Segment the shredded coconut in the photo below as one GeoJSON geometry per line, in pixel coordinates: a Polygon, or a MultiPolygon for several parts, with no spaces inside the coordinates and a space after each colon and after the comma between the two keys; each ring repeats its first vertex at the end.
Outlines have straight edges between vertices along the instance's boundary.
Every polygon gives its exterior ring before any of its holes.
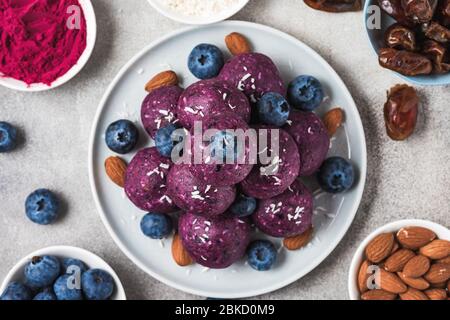
{"type": "Polygon", "coordinates": [[[237,6],[241,1],[239,0],[207,0],[209,1],[201,0],[158,0],[163,4],[171,9],[180,13],[184,15],[198,17],[207,17],[212,15],[221,13],[228,10],[233,7],[237,6]]]}

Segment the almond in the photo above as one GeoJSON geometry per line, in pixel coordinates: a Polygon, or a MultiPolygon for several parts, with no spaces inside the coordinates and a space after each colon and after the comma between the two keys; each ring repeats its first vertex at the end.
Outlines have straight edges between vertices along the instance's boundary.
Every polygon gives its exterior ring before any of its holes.
{"type": "Polygon", "coordinates": [[[427,273],[430,267],[430,260],[426,257],[422,255],[417,255],[407,262],[403,269],[403,274],[407,277],[413,278],[417,278],[422,276],[427,273]]]}
{"type": "Polygon", "coordinates": [[[338,129],[342,124],[344,119],[344,115],[343,110],[339,108],[336,108],[331,110],[326,113],[323,119],[324,124],[327,129],[328,133],[330,137],[334,136],[338,129]]]}
{"type": "Polygon", "coordinates": [[[226,45],[231,53],[234,55],[238,55],[252,52],[251,47],[247,39],[242,34],[235,32],[232,33],[226,36],[225,41],[226,45]]]}
{"type": "Polygon", "coordinates": [[[402,270],[409,260],[410,261],[413,257],[414,259],[415,255],[414,252],[408,249],[400,249],[389,257],[385,262],[384,265],[384,269],[389,272],[398,272],[402,270]]]}
{"type": "Polygon", "coordinates": [[[163,87],[169,86],[173,86],[178,84],[178,78],[176,73],[172,71],[168,70],[169,71],[164,71],[156,75],[146,84],[145,89],[149,93],[156,89],[163,87]]]}
{"type": "Polygon", "coordinates": [[[424,276],[426,280],[432,284],[437,284],[448,281],[450,277],[450,265],[448,264],[436,263],[438,264],[433,264],[430,268],[430,269],[424,276]]]}
{"type": "Polygon", "coordinates": [[[436,260],[445,258],[450,255],[450,241],[444,240],[435,240],[420,249],[420,253],[425,256],[433,260],[436,260]]]}
{"type": "Polygon", "coordinates": [[[294,237],[285,238],[283,242],[284,245],[287,249],[292,251],[297,250],[307,245],[311,239],[312,237],[313,232],[313,228],[311,226],[307,231],[302,234],[299,235],[294,237]]]}
{"type": "Polygon", "coordinates": [[[407,289],[407,287],[401,279],[396,275],[392,273],[388,272],[383,269],[379,269],[380,285],[381,289],[385,290],[385,291],[397,294],[405,292],[407,289]]]}
{"type": "Polygon", "coordinates": [[[446,288],[447,284],[445,281],[444,282],[434,283],[436,284],[431,284],[432,289],[433,288],[442,289],[446,288]]]}
{"type": "Polygon", "coordinates": [[[368,291],[362,294],[361,297],[362,300],[394,300],[397,296],[398,295],[379,289],[374,290],[368,291]]]}
{"type": "Polygon", "coordinates": [[[397,234],[397,239],[402,246],[409,249],[416,250],[426,245],[432,241],[436,238],[436,234],[432,231],[428,229],[421,227],[409,227],[400,229],[397,234]]]}
{"type": "Polygon", "coordinates": [[[408,290],[400,295],[401,300],[429,300],[427,296],[422,292],[416,289],[412,288],[408,288],[408,290]]]}
{"type": "Polygon", "coordinates": [[[127,169],[127,164],[122,159],[118,157],[113,156],[108,158],[105,161],[105,169],[106,173],[108,176],[114,183],[123,188],[125,184],[125,177],[127,169]]]}
{"type": "Polygon", "coordinates": [[[386,234],[381,234],[374,238],[368,245],[365,250],[366,256],[371,262],[378,263],[388,257],[391,252],[394,245],[394,238],[393,234],[389,233],[384,233],[386,234]]]}
{"type": "Polygon", "coordinates": [[[175,234],[173,238],[172,245],[172,254],[173,258],[178,265],[184,267],[192,264],[193,262],[190,256],[184,247],[182,243],[181,239],[178,234],[175,234]]]}
{"type": "Polygon", "coordinates": [[[401,280],[409,286],[416,289],[421,290],[425,290],[429,288],[430,286],[430,284],[422,277],[416,278],[412,278],[406,277],[403,273],[399,272],[397,273],[401,280]]]}
{"type": "Polygon", "coordinates": [[[425,293],[431,301],[432,300],[445,300],[447,299],[447,295],[446,290],[442,289],[428,289],[430,290],[426,290],[425,293]]]}
{"type": "Polygon", "coordinates": [[[447,257],[442,259],[437,260],[436,262],[439,263],[450,264],[450,256],[447,257]]]}
{"type": "Polygon", "coordinates": [[[364,292],[368,291],[367,283],[368,277],[369,279],[370,274],[368,274],[368,268],[370,264],[371,263],[367,260],[366,260],[364,261],[363,261],[360,267],[357,279],[358,283],[358,286],[360,293],[364,293],[364,292]]]}

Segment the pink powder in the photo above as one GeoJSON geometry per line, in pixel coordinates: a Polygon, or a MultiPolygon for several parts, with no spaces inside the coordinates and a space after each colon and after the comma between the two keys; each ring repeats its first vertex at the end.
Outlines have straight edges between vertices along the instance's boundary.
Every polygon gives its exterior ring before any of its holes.
{"type": "Polygon", "coordinates": [[[86,47],[87,31],[85,17],[78,0],[0,0],[0,73],[5,77],[9,77],[21,80],[28,84],[37,83],[42,83],[49,85],[67,72],[76,64],[86,47]],[[68,25],[67,21],[74,21],[74,12],[67,9],[73,5],[78,6],[81,17],[79,17],[79,28],[68,28],[74,24],[68,25]]]}

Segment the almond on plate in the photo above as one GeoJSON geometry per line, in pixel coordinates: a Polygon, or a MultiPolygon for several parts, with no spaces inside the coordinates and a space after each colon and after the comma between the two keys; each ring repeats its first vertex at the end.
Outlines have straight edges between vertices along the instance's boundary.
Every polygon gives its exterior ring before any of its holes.
{"type": "Polygon", "coordinates": [[[391,252],[394,245],[394,237],[392,233],[385,233],[379,235],[372,240],[368,245],[365,250],[366,257],[372,262],[377,263],[382,261],[389,256],[391,252]]]}
{"type": "Polygon", "coordinates": [[[329,136],[332,137],[337,131],[339,127],[341,127],[344,120],[344,114],[342,109],[340,108],[334,108],[326,113],[323,119],[324,124],[327,129],[329,136]]]}
{"type": "Polygon", "coordinates": [[[406,277],[404,274],[404,273],[399,272],[397,273],[401,280],[409,286],[418,290],[425,290],[429,288],[430,288],[430,283],[429,283],[422,277],[414,278],[406,277]]]}
{"type": "Polygon", "coordinates": [[[114,157],[110,157],[105,160],[105,170],[108,176],[114,183],[123,188],[125,184],[125,176],[127,169],[127,165],[125,161],[118,157],[112,156],[114,157]]]}
{"type": "Polygon", "coordinates": [[[182,243],[181,239],[178,234],[175,234],[173,238],[172,245],[172,255],[175,262],[180,266],[184,267],[192,264],[193,263],[192,259],[189,254],[184,247],[182,243]]]}
{"type": "Polygon", "coordinates": [[[403,228],[398,231],[397,235],[397,239],[402,246],[409,249],[416,250],[428,244],[436,238],[436,234],[432,231],[426,228],[420,227],[406,227],[408,228],[403,228]]]}
{"type": "Polygon", "coordinates": [[[176,73],[170,70],[168,70],[157,74],[146,84],[145,89],[149,93],[156,89],[163,87],[175,85],[177,85],[179,81],[178,82],[178,77],[176,73]]]}
{"type": "Polygon", "coordinates": [[[226,36],[225,41],[227,47],[231,53],[231,54],[236,55],[247,53],[249,53],[252,51],[248,40],[242,34],[235,32],[232,33],[226,36]]]}
{"type": "Polygon", "coordinates": [[[423,292],[413,288],[408,288],[408,290],[400,295],[401,300],[429,300],[426,294],[423,293],[423,292]]]}
{"type": "Polygon", "coordinates": [[[430,290],[426,290],[425,293],[431,301],[432,300],[446,300],[447,298],[447,293],[445,289],[428,289],[430,290]]]}
{"type": "Polygon", "coordinates": [[[364,293],[364,292],[368,291],[367,282],[368,279],[370,275],[368,272],[368,267],[370,266],[370,262],[367,260],[366,260],[362,262],[362,263],[359,270],[357,279],[358,285],[358,287],[360,291],[360,293],[364,293]]]}
{"type": "Polygon", "coordinates": [[[403,293],[407,291],[407,287],[403,281],[395,274],[388,272],[383,269],[379,269],[380,288],[384,290],[395,294],[403,293]]]}
{"type": "Polygon", "coordinates": [[[426,280],[432,284],[437,284],[441,283],[446,282],[449,280],[450,276],[450,265],[448,264],[436,263],[438,264],[433,264],[430,268],[430,269],[424,276],[426,280]]]}
{"type": "Polygon", "coordinates": [[[397,295],[380,289],[378,289],[374,290],[368,291],[362,294],[361,297],[362,300],[392,300],[396,299],[397,295]]]}
{"type": "Polygon", "coordinates": [[[422,276],[426,273],[427,273],[430,267],[430,260],[426,257],[422,255],[417,255],[407,262],[403,269],[403,273],[406,277],[417,278],[422,276]]]}
{"type": "Polygon", "coordinates": [[[397,272],[403,270],[404,266],[413,258],[415,257],[415,256],[414,252],[408,249],[401,249],[389,256],[387,259],[384,264],[384,269],[389,272],[397,272]]]}
{"type": "Polygon", "coordinates": [[[420,253],[425,256],[431,259],[436,260],[445,258],[449,256],[450,254],[450,241],[444,240],[435,240],[428,244],[429,245],[424,246],[420,249],[420,253]]]}
{"type": "Polygon", "coordinates": [[[297,236],[286,238],[283,240],[283,244],[285,248],[292,251],[297,250],[307,245],[311,239],[313,234],[313,227],[310,227],[308,230],[301,234],[297,236]]]}

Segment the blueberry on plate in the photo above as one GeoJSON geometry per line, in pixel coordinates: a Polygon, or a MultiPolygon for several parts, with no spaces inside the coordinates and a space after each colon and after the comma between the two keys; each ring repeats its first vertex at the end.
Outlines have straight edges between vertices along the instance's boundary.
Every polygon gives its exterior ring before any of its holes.
{"type": "Polygon", "coordinates": [[[169,236],[172,231],[173,227],[172,221],[170,217],[164,214],[154,213],[147,213],[142,219],[140,225],[142,231],[144,235],[153,239],[162,239],[169,236]]]}
{"type": "Polygon", "coordinates": [[[53,256],[34,256],[31,260],[25,267],[24,272],[25,282],[29,287],[34,288],[44,288],[49,286],[53,284],[54,280],[59,276],[61,268],[59,260],[53,256]]]}
{"type": "Polygon", "coordinates": [[[176,141],[174,140],[172,136],[173,132],[179,128],[173,124],[169,124],[169,125],[161,128],[156,132],[155,139],[155,144],[158,151],[163,157],[170,158],[172,153],[172,151],[176,144],[182,140],[176,141]]]}
{"type": "Polygon", "coordinates": [[[246,217],[252,215],[256,209],[257,205],[257,202],[255,198],[245,196],[245,195],[241,194],[239,195],[238,195],[235,201],[230,208],[231,213],[236,216],[240,218],[246,217]]]}
{"type": "Polygon", "coordinates": [[[118,120],[118,121],[111,123],[108,127],[105,134],[105,140],[108,147],[113,151],[119,154],[125,154],[131,151],[136,146],[139,137],[139,133],[135,125],[131,121],[127,120],[118,120]]]}
{"type": "Polygon", "coordinates": [[[5,152],[7,152],[12,150],[16,147],[17,139],[17,131],[15,127],[14,127],[10,124],[6,122],[0,122],[0,153],[5,152]]]}
{"type": "Polygon", "coordinates": [[[257,107],[260,120],[264,123],[269,125],[273,125],[279,127],[283,126],[289,118],[290,110],[290,106],[287,100],[283,96],[278,93],[269,92],[263,95],[261,99],[257,103],[257,107]]]}
{"type": "Polygon", "coordinates": [[[254,269],[258,271],[267,271],[271,269],[275,262],[277,257],[277,251],[274,245],[270,241],[264,240],[259,240],[251,242],[247,250],[248,260],[249,265],[254,269]]]}
{"type": "Polygon", "coordinates": [[[57,300],[63,300],[70,301],[83,300],[83,297],[81,289],[81,279],[76,279],[75,276],[65,274],[59,277],[55,282],[53,286],[53,289],[56,296],[57,300]]]}
{"type": "Polygon", "coordinates": [[[59,214],[59,201],[55,194],[50,191],[46,189],[38,189],[29,195],[26,200],[25,204],[26,214],[29,219],[33,222],[42,225],[47,225],[52,223],[58,218],[59,214]]]}
{"type": "Polygon", "coordinates": [[[91,269],[83,273],[81,281],[82,289],[85,296],[88,300],[106,300],[111,297],[115,287],[114,280],[110,274],[105,271],[98,269],[91,269]]]}
{"type": "Polygon", "coordinates": [[[349,189],[353,186],[355,176],[354,169],[352,164],[346,160],[340,157],[331,157],[326,160],[322,165],[317,174],[317,179],[319,184],[324,191],[335,194],[343,192],[349,189]]]}
{"type": "Polygon", "coordinates": [[[224,65],[224,59],[223,54],[219,48],[213,45],[209,44],[200,44],[194,48],[190,54],[188,60],[188,67],[192,74],[199,79],[210,79],[215,77],[219,74],[221,70],[224,65]]]}
{"type": "Polygon", "coordinates": [[[321,83],[315,78],[311,76],[307,75],[303,75],[298,77],[291,82],[288,87],[288,99],[292,107],[299,109],[303,111],[312,111],[319,107],[322,102],[324,98],[324,92],[321,83]]]}
{"type": "Polygon", "coordinates": [[[5,300],[14,301],[18,301],[31,300],[32,296],[31,294],[31,290],[26,286],[18,282],[11,282],[0,296],[0,300],[2,300],[7,301],[5,300]]]}
{"type": "Polygon", "coordinates": [[[78,259],[68,258],[64,258],[61,263],[62,273],[65,274],[73,275],[75,273],[81,274],[82,273],[86,271],[87,271],[87,269],[86,265],[82,261],[78,259]]]}
{"type": "Polygon", "coordinates": [[[57,300],[56,296],[54,293],[52,288],[45,288],[45,289],[37,294],[33,299],[33,300],[46,301],[52,301],[57,300]]]}

